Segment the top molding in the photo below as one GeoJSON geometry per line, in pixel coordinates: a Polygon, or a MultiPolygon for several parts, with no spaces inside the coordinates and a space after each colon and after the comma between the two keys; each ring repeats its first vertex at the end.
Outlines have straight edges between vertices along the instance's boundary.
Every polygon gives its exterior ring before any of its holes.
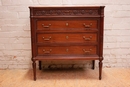
{"type": "Polygon", "coordinates": [[[54,16],[52,17],[56,16],[54,17],[59,16],[57,17],[62,16],[60,17],[64,16],[68,16],[66,17],[73,16],[80,16],[81,18],[81,16],[85,17],[83,16],[88,17],[86,16],[93,17],[97,17],[95,16],[100,17],[98,16],[103,17],[104,15],[104,7],[106,6],[86,6],[82,7],[84,6],[80,7],[82,6],[75,7],[77,6],[73,7],[75,6],[70,7],[66,7],[62,6],[64,7],[29,7],[31,12],[30,17],[35,17],[39,16],[37,17],[42,16],[40,17],[44,16],[42,17],[46,16],[50,16],[48,17],[54,16]]]}

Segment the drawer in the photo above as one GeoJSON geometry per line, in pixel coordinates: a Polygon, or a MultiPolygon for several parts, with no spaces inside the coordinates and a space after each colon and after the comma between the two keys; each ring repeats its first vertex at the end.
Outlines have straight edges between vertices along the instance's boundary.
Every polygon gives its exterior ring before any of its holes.
{"type": "Polygon", "coordinates": [[[80,29],[81,30],[97,29],[98,29],[98,21],[96,20],[79,20],[81,21],[77,20],[75,20],[71,21],[73,20],[68,21],[64,21],[58,20],[60,21],[37,21],[37,30],[50,31],[60,31],[69,30],[67,31],[71,30],[75,31],[80,29]]]}
{"type": "Polygon", "coordinates": [[[64,33],[56,33],[58,34],[54,33],[51,33],[47,34],[37,34],[37,43],[43,43],[48,42],[53,43],[58,42],[56,43],[65,42],[80,42],[78,43],[85,42],[97,42],[97,33],[66,33],[68,34],[64,33]]]}
{"type": "Polygon", "coordinates": [[[95,54],[97,54],[97,46],[41,46],[43,47],[38,47],[38,55],[43,55],[58,54],[58,55],[67,54],[71,55],[75,54],[76,55],[85,54],[89,55],[88,54],[90,55],[95,54]]]}

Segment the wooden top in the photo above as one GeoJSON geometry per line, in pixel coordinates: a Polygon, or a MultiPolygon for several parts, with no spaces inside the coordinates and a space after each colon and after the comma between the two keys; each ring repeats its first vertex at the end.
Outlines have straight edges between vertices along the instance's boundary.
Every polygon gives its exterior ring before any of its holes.
{"type": "Polygon", "coordinates": [[[83,8],[98,8],[103,7],[104,8],[106,6],[29,6],[29,8],[76,8],[74,7],[83,8]]]}

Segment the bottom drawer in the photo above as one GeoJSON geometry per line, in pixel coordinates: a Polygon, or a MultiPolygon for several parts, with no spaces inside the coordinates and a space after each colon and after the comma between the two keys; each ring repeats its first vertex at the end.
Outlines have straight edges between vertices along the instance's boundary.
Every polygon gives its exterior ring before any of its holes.
{"type": "Polygon", "coordinates": [[[58,55],[63,54],[76,54],[74,55],[78,54],[76,55],[85,54],[93,54],[91,55],[96,54],[97,54],[97,46],[46,46],[44,47],[43,45],[42,47],[38,47],[38,55],[43,55],[47,54],[45,55],[54,54],[60,54],[58,55]]]}

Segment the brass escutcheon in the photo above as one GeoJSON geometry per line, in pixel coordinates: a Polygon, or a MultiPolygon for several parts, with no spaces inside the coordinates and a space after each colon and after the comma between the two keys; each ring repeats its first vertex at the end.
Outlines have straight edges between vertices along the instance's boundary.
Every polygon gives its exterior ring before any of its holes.
{"type": "Polygon", "coordinates": [[[66,27],[67,26],[70,24],[66,23],[66,27]]]}
{"type": "Polygon", "coordinates": [[[66,36],[66,39],[70,38],[68,37],[70,36],[66,36]]]}
{"type": "Polygon", "coordinates": [[[66,51],[67,53],[69,49],[66,49],[66,51]]]}

